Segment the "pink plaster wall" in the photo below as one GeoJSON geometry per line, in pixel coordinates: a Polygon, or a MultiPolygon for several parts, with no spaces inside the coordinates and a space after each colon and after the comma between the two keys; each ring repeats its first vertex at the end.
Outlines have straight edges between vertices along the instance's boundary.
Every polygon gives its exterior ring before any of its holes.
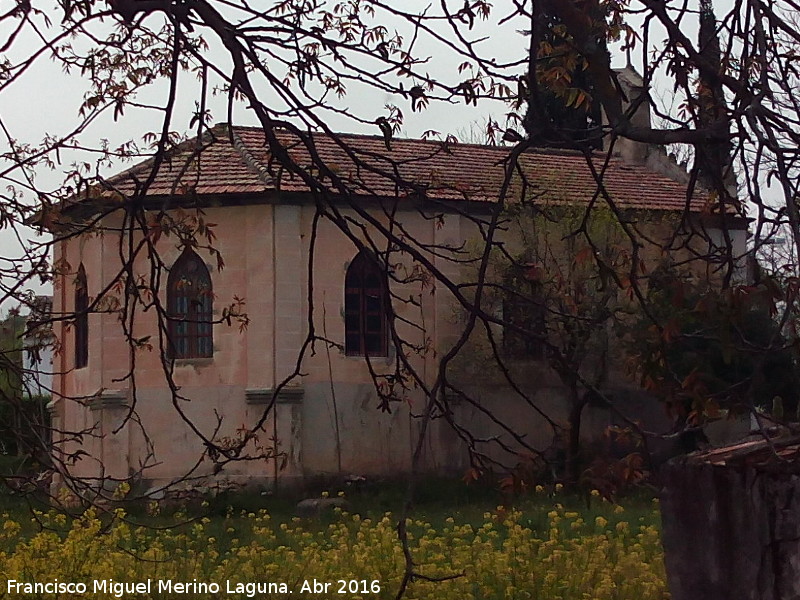
{"type": "MultiPolygon", "coordinates": [[[[185,476],[204,477],[213,473],[212,461],[202,459],[204,447],[197,431],[218,441],[258,422],[266,406],[247,402],[248,394],[273,389],[296,371],[302,374],[291,381],[289,388],[303,388],[302,401],[281,402],[267,418],[256,442],[266,448],[277,442],[287,457],[279,478],[292,479],[324,474],[395,475],[409,468],[420,421],[411,417],[422,411],[424,397],[413,391],[388,414],[377,410],[378,399],[365,361],[317,341],[298,365],[298,356],[308,330],[309,260],[312,266],[313,323],[317,334],[344,345],[344,280],[347,267],[357,251],[351,240],[327,220],[319,220],[313,259],[309,255],[314,212],[310,205],[266,204],[205,208],[205,220],[215,223],[216,244],[227,265],[219,272],[208,252],[198,251],[212,272],[216,316],[237,297],[243,298],[250,323],[245,330],[223,323],[214,325],[214,356],[209,359],[176,360],[173,377],[183,399],[174,400],[166,386],[154,309],[136,314],[134,336],[151,336],[152,350],[140,349],[132,356],[121,330],[118,311],[90,315],[89,366],[73,370],[74,334],[64,323],[55,328],[65,347],[57,359],[62,374],[55,383],[61,397],[54,402],[54,415],[66,431],[86,430],[82,447],[88,454],[71,467],[72,473],[84,477],[110,476],[121,479],[133,474],[163,484],[185,476]],[[127,399],[127,407],[90,405],[90,399],[102,396],[127,399]],[[136,417],[120,430],[116,430],[132,405],[136,417]],[[136,395],[129,375],[134,357],[136,395]]],[[[392,288],[401,297],[413,296],[421,305],[394,303],[397,314],[423,327],[422,332],[404,324],[398,327],[402,335],[421,346],[427,339],[435,352],[409,355],[409,359],[428,384],[435,379],[439,357],[453,345],[459,333],[455,298],[442,286],[433,289],[417,283],[392,288]]],[[[102,235],[84,236],[59,243],[57,259],[70,268],[57,282],[54,311],[72,312],[74,272],[81,260],[86,268],[90,297],[95,298],[120,269],[118,218],[108,217],[102,235]]],[[[489,407],[536,445],[547,447],[551,433],[525,402],[496,381],[488,386],[482,377],[465,372],[463,379],[489,407]]],[[[415,210],[400,210],[397,218],[411,236],[422,243],[456,246],[477,236],[473,226],[456,214],[448,214],[442,223],[421,217],[415,210]]],[[[433,423],[424,450],[425,467],[455,473],[466,467],[466,450],[443,421],[433,423]]],[[[227,465],[219,477],[241,482],[273,480],[277,466],[274,460],[240,461],[227,465]]],[[[560,387],[546,374],[530,377],[526,384],[539,403],[559,418],[565,407],[560,387]]],[[[455,406],[456,419],[481,437],[504,436],[505,442],[514,442],[474,406],[455,406]]],[[[174,238],[162,237],[156,246],[165,265],[171,266],[181,253],[174,238]]],[[[461,267],[441,257],[432,260],[451,280],[459,280],[461,267]]],[[[393,370],[394,349],[387,358],[372,358],[372,367],[380,374],[393,370]]],[[[151,271],[148,260],[137,260],[135,269],[145,277],[151,271]]],[[[388,226],[388,216],[375,204],[370,213],[388,226]]],[[[67,453],[76,450],[79,442],[61,440],[60,445],[67,453]]],[[[523,367],[529,375],[542,371],[542,365],[523,367]]],[[[342,209],[344,216],[358,218],[355,212],[342,209]]],[[[162,289],[168,273],[162,272],[162,289]]],[[[605,426],[600,415],[597,428],[605,426]]],[[[397,259],[411,264],[408,256],[397,259]]]]}
{"type": "MultiPolygon", "coordinates": [[[[204,447],[193,427],[209,437],[234,436],[239,428],[253,426],[265,407],[246,403],[246,390],[271,390],[296,370],[298,355],[308,330],[308,266],[313,210],[310,206],[262,204],[204,209],[206,221],[215,223],[216,245],[225,259],[225,269],[217,271],[212,256],[199,250],[213,276],[215,317],[237,296],[244,299],[250,322],[245,331],[223,323],[214,325],[214,358],[178,360],[174,362],[174,380],[184,401],[171,399],[160,358],[155,310],[136,313],[134,336],[149,336],[153,348],[135,351],[135,400],[129,375],[133,359],[121,329],[118,312],[90,315],[89,365],[85,368],[74,370],[74,334],[64,325],[58,329],[65,348],[61,358],[63,372],[56,385],[62,397],[54,406],[65,429],[84,428],[94,432],[84,438],[83,449],[90,454],[73,466],[73,474],[90,477],[105,475],[121,478],[133,473],[163,483],[190,473],[199,476],[211,473],[212,465],[207,459],[198,465],[204,447]],[[119,434],[111,433],[120,418],[119,408],[92,409],[81,402],[104,392],[126,396],[136,415],[119,434]],[[220,425],[214,413],[225,417],[220,425]]],[[[269,446],[276,430],[281,450],[289,455],[282,477],[341,473],[371,474],[403,471],[409,467],[416,425],[409,415],[422,409],[422,398],[413,392],[388,415],[375,409],[378,402],[365,361],[319,343],[308,349],[299,369],[304,374],[289,385],[302,387],[305,395],[299,404],[280,404],[259,435],[259,443],[269,446]],[[334,413],[339,415],[338,443],[334,413]]],[[[353,244],[329,222],[320,221],[313,262],[313,319],[318,333],[344,345],[343,299],[345,270],[357,251],[353,244]]],[[[94,299],[119,270],[117,219],[106,218],[104,235],[73,239],[60,243],[59,250],[71,271],[59,280],[54,310],[73,310],[73,274],[81,260],[86,268],[90,298],[94,299]]],[[[420,298],[423,307],[398,304],[397,313],[426,327],[424,334],[404,325],[399,330],[417,344],[427,336],[441,344],[452,338],[452,324],[440,316],[452,312],[452,302],[417,285],[408,285],[402,294],[420,298]]],[[[463,240],[458,217],[451,214],[440,231],[433,222],[410,211],[402,215],[404,226],[426,243],[463,240]]],[[[276,467],[272,461],[242,461],[225,466],[224,476],[240,480],[271,478],[276,467]]],[[[448,435],[444,447],[435,439],[427,454],[432,465],[441,465],[438,455],[463,459],[448,435]]],[[[157,245],[162,261],[169,267],[181,252],[174,238],[162,237],[157,245]]],[[[431,380],[435,374],[435,357],[411,355],[412,363],[431,380]]],[[[393,356],[371,360],[378,374],[393,369],[393,356]]],[[[137,272],[146,276],[150,270],[146,258],[135,262],[137,272]]],[[[65,450],[75,450],[75,442],[65,445],[65,450]]],[[[168,274],[161,273],[162,288],[168,274]]]]}

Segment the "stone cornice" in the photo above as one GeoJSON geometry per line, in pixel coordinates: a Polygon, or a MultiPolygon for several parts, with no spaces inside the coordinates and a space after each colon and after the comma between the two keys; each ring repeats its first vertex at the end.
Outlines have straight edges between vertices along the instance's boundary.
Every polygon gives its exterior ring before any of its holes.
{"type": "Polygon", "coordinates": [[[88,403],[91,410],[95,411],[110,408],[128,408],[128,390],[120,390],[104,389],[93,397],[88,403]]]}

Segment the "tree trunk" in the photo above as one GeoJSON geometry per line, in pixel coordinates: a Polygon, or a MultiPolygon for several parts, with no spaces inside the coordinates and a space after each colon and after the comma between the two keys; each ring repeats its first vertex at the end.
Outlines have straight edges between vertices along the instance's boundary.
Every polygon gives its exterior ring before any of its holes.
{"type": "Polygon", "coordinates": [[[674,459],[664,467],[662,501],[663,538],[668,581],[673,600],[800,600],[800,437],[771,440],[779,458],[763,438],[674,459]]]}
{"type": "Polygon", "coordinates": [[[572,405],[568,419],[569,429],[566,472],[568,483],[575,485],[579,481],[581,468],[581,444],[580,433],[583,407],[587,404],[585,400],[579,397],[576,392],[573,398],[572,405]]]}

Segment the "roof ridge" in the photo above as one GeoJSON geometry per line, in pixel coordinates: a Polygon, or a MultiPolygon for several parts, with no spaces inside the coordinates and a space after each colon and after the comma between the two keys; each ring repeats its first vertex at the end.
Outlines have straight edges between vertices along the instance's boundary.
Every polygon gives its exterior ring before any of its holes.
{"type": "MultiPolygon", "coordinates": [[[[583,154],[581,150],[566,148],[531,147],[524,151],[548,155],[578,156],[583,154]]],[[[469,142],[457,141],[451,145],[463,148],[478,148],[486,150],[500,151],[504,150],[509,151],[513,150],[514,146],[510,146],[494,144],[484,144],[469,142]]],[[[418,137],[392,137],[392,142],[435,145],[447,144],[447,140],[426,139],[418,137]]],[[[376,134],[337,132],[331,132],[336,136],[352,139],[369,139],[379,141],[382,145],[384,142],[384,136],[376,134]]],[[[249,125],[232,125],[233,129],[261,132],[264,130],[259,126],[249,125]]],[[[312,136],[321,136],[331,138],[330,134],[323,131],[310,131],[312,136]]],[[[279,131],[295,135],[291,130],[280,127],[279,131]]],[[[594,152],[595,155],[605,156],[605,153],[594,152]]],[[[619,157],[612,157],[612,160],[619,160],[619,157]]]]}
{"type": "Polygon", "coordinates": [[[230,127],[230,132],[234,148],[238,153],[249,169],[255,173],[261,182],[268,187],[274,185],[274,180],[269,174],[268,168],[264,165],[252,154],[236,131],[237,126],[230,127]]]}

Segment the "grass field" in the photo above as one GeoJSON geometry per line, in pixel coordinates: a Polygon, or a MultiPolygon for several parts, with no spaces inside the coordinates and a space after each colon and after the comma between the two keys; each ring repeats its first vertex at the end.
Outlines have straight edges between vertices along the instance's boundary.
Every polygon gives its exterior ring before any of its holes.
{"type": "MultiPolygon", "coordinates": [[[[7,579],[22,582],[84,583],[86,593],[41,593],[40,598],[394,598],[403,574],[404,558],[396,533],[397,512],[404,499],[402,486],[381,485],[355,491],[329,490],[324,494],[345,496],[349,512],[336,511],[314,519],[293,518],[294,499],[256,495],[219,496],[201,507],[203,516],[151,506],[127,512],[119,507],[105,512],[90,511],[74,520],[57,513],[29,514],[17,507],[6,513],[0,540],[0,567],[7,579]],[[149,590],[123,587],[150,582],[149,590]],[[188,589],[176,588],[176,582],[188,583],[188,589]]],[[[465,599],[662,599],[666,596],[657,504],[647,497],[631,497],[621,507],[592,496],[584,498],[542,489],[508,507],[498,506],[495,492],[454,482],[430,481],[422,485],[409,527],[411,551],[420,577],[409,586],[406,598],[465,599]],[[425,579],[454,577],[440,583],[425,579]]]]}

